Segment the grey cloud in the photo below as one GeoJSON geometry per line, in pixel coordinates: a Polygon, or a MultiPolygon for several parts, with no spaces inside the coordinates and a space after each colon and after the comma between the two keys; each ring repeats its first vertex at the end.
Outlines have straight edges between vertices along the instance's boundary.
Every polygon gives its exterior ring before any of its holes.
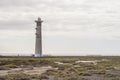
{"type": "Polygon", "coordinates": [[[1,18],[0,27],[2,29],[29,29],[30,27],[29,28],[30,24],[32,26],[36,23],[32,22],[36,17],[37,16],[42,16],[45,20],[43,24],[45,26],[44,29],[44,30],[48,30],[46,29],[49,28],[49,30],[63,30],[65,31],[73,29],[74,30],[78,30],[85,29],[83,30],[93,29],[97,29],[99,32],[100,28],[102,31],[104,28],[105,27],[109,27],[105,29],[107,29],[114,26],[114,28],[118,28],[118,27],[120,24],[118,23],[119,19],[118,20],[119,14],[119,12],[118,12],[119,6],[117,0],[113,1],[111,0],[107,0],[104,2],[103,0],[100,1],[96,0],[80,0],[82,1],[76,0],[77,1],[69,0],[59,0],[61,1],[55,0],[31,0],[27,1],[23,0],[1,0],[0,4],[1,12],[0,11],[1,15],[2,19],[1,18]],[[7,16],[8,21],[4,21],[4,17],[7,16]],[[15,18],[22,19],[20,20],[16,20],[15,18]],[[111,6],[112,2],[114,4],[111,6]],[[106,2],[109,2],[108,5],[106,2]],[[111,12],[115,12],[116,13],[111,13],[111,12]],[[24,20],[24,19],[28,19],[29,20],[24,20]],[[11,27],[8,27],[9,26],[11,27]]]}
{"type": "Polygon", "coordinates": [[[33,24],[29,23],[31,22],[26,22],[26,23],[23,21],[1,21],[0,24],[0,29],[2,30],[3,29],[10,30],[14,30],[15,29],[20,30],[25,29],[23,30],[28,29],[32,29],[33,26],[34,28],[33,24]]]}

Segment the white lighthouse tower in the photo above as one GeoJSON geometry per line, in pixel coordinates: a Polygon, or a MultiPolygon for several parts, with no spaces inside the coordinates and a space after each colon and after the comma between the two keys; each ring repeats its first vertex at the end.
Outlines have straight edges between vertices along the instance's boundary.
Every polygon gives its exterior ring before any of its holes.
{"type": "Polygon", "coordinates": [[[42,29],[41,28],[43,20],[42,22],[41,18],[38,18],[38,20],[35,20],[36,24],[36,37],[35,50],[35,57],[42,57],[42,30],[41,32],[42,29]]]}

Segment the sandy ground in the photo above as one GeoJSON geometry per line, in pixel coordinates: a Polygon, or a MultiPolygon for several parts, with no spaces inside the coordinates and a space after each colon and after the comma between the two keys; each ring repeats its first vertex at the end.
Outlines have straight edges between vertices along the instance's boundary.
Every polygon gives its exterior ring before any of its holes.
{"type": "Polygon", "coordinates": [[[40,67],[26,68],[16,68],[8,70],[0,70],[0,75],[2,76],[6,75],[11,74],[23,73],[31,75],[34,74],[41,74],[45,72],[50,69],[52,69],[52,67],[50,66],[46,66],[48,67],[40,67]]]}

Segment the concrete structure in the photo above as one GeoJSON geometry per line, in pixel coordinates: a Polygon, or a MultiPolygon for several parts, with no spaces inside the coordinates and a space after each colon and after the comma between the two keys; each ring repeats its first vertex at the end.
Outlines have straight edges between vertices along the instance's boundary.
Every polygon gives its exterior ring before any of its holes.
{"type": "Polygon", "coordinates": [[[38,18],[38,20],[35,20],[36,24],[36,37],[35,50],[35,57],[41,57],[42,55],[42,33],[41,28],[43,20],[42,22],[41,18],[38,18]]]}

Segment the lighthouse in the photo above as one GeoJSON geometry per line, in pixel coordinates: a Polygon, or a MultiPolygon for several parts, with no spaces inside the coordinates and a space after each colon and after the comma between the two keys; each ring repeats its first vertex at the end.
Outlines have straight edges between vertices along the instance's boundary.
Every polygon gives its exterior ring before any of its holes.
{"type": "Polygon", "coordinates": [[[43,22],[39,16],[38,20],[35,20],[36,24],[36,29],[35,27],[36,31],[36,36],[35,49],[35,57],[42,57],[42,27],[41,29],[42,25],[42,21],[43,22]]]}

